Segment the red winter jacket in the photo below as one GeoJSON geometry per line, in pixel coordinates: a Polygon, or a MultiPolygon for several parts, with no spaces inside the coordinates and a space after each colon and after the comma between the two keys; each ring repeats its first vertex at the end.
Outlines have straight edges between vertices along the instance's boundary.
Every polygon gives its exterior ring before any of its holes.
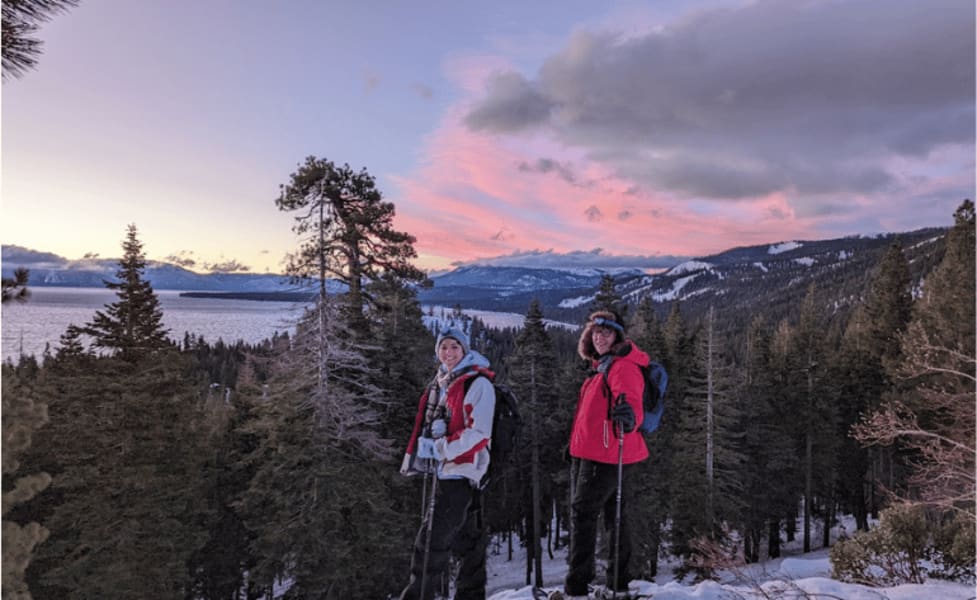
{"type": "MultiPolygon", "coordinates": [[[[451,417],[447,425],[445,452],[447,460],[445,473],[465,476],[478,481],[487,469],[487,449],[490,439],[494,409],[494,392],[490,386],[495,373],[483,367],[475,367],[459,376],[448,385],[446,405],[451,417]],[[465,380],[483,375],[482,380],[476,379],[466,394],[465,380]],[[485,398],[484,402],[472,403],[474,397],[485,398]]],[[[407,448],[407,455],[416,453],[417,439],[422,432],[430,387],[424,390],[419,399],[415,422],[407,448]]]]}
{"type": "MultiPolygon", "coordinates": [[[[632,432],[624,434],[623,464],[631,464],[645,460],[649,454],[644,438],[639,430],[644,414],[642,397],[644,389],[644,379],[638,365],[649,365],[649,356],[628,340],[621,355],[616,355],[607,375],[610,392],[609,399],[603,373],[596,373],[583,382],[580,392],[570,440],[570,456],[603,463],[616,464],[618,460],[618,440],[615,436],[614,426],[609,417],[610,401],[617,398],[619,394],[624,393],[635,414],[636,426],[632,432]]],[[[599,365],[598,361],[593,361],[594,369],[599,365]]]]}

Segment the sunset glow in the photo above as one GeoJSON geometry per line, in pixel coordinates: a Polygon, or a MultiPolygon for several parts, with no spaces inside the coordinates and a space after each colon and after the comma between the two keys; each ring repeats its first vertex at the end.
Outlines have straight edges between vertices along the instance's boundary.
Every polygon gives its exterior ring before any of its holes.
{"type": "Polygon", "coordinates": [[[298,2],[270,10],[266,3],[164,3],[107,0],[82,4],[43,27],[44,52],[36,70],[3,85],[2,242],[81,259],[82,255],[117,256],[127,223],[137,223],[148,256],[204,270],[238,264],[254,272],[281,272],[285,255],[297,246],[291,216],[275,210],[278,187],[308,154],[367,169],[397,210],[396,227],[415,236],[419,267],[429,269],[535,253],[575,256],[596,252],[608,259],[660,258],[701,256],[739,246],[950,225],[953,208],[974,194],[974,5],[962,2],[876,4],[867,0],[821,3],[706,1],[499,4],[494,10],[439,3],[373,9],[298,2]],[[168,17],[185,10],[196,16],[186,22],[168,17]],[[867,32],[846,24],[871,23],[867,32]]]}

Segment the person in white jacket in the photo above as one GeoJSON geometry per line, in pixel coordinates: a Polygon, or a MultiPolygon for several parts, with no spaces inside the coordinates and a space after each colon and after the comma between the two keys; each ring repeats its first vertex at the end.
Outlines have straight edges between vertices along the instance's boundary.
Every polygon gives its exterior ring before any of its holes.
{"type": "Polygon", "coordinates": [[[428,472],[436,477],[433,511],[428,511],[415,540],[412,557],[410,580],[400,596],[400,600],[428,600],[434,596],[436,585],[453,552],[461,561],[455,584],[455,600],[484,600],[486,579],[485,564],[487,541],[481,522],[481,483],[487,471],[495,404],[495,393],[491,380],[494,376],[485,357],[470,348],[468,336],[458,327],[446,327],[439,333],[435,348],[440,365],[434,378],[421,395],[413,429],[401,469],[405,475],[428,472]]]}

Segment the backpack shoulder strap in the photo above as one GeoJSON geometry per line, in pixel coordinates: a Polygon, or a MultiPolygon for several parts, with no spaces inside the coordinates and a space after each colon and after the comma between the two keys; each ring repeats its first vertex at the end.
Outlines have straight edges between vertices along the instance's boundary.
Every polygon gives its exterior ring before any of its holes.
{"type": "Polygon", "coordinates": [[[483,376],[487,378],[490,382],[494,383],[494,379],[495,373],[483,367],[474,366],[464,372],[461,376],[464,377],[463,384],[464,393],[467,393],[473,383],[478,377],[483,376]]]}

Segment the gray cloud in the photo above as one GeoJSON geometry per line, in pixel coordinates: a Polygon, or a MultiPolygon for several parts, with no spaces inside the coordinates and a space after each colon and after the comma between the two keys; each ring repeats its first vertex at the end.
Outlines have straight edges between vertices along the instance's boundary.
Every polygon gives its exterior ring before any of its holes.
{"type": "Polygon", "coordinates": [[[590,268],[613,269],[625,268],[648,269],[658,269],[669,268],[686,261],[689,257],[665,255],[644,256],[636,255],[606,255],[600,247],[587,251],[574,251],[566,253],[559,253],[549,250],[518,251],[511,254],[490,258],[456,262],[451,265],[457,267],[469,265],[514,266],[533,268],[590,268]]]}
{"type": "Polygon", "coordinates": [[[218,273],[250,272],[251,268],[235,259],[230,259],[219,262],[211,263],[204,263],[203,268],[208,271],[218,273]]]}
{"type": "Polygon", "coordinates": [[[546,96],[536,91],[533,85],[518,74],[509,72],[492,75],[488,83],[488,96],[471,112],[466,117],[465,122],[473,129],[513,130],[526,128],[535,124],[540,124],[547,119],[553,106],[546,96]]]}
{"type": "Polygon", "coordinates": [[[191,257],[192,252],[183,250],[176,254],[167,255],[163,260],[166,262],[186,268],[191,268],[195,267],[197,263],[196,260],[191,257]]]}
{"type": "Polygon", "coordinates": [[[592,205],[584,211],[586,217],[589,222],[597,222],[603,219],[603,213],[596,205],[592,205]]]}
{"type": "Polygon", "coordinates": [[[499,231],[490,237],[491,240],[496,241],[505,241],[511,239],[513,236],[509,229],[503,226],[499,231]]]}
{"type": "Polygon", "coordinates": [[[579,187],[592,187],[592,182],[579,182],[571,164],[560,162],[547,158],[539,158],[532,165],[526,162],[522,162],[517,165],[518,170],[522,172],[538,173],[545,174],[553,173],[569,184],[579,187]]]}
{"type": "Polygon", "coordinates": [[[908,0],[831,2],[760,0],[737,7],[705,10],[649,34],[625,39],[607,31],[574,33],[563,50],[547,59],[533,79],[511,72],[495,74],[488,84],[486,95],[467,116],[466,123],[472,130],[510,134],[543,128],[562,143],[585,149],[590,159],[605,162],[636,183],[693,197],[733,199],[780,191],[801,195],[885,192],[897,184],[889,161],[896,156],[920,158],[947,144],[972,145],[975,131],[975,4],[956,0],[908,0]]]}

